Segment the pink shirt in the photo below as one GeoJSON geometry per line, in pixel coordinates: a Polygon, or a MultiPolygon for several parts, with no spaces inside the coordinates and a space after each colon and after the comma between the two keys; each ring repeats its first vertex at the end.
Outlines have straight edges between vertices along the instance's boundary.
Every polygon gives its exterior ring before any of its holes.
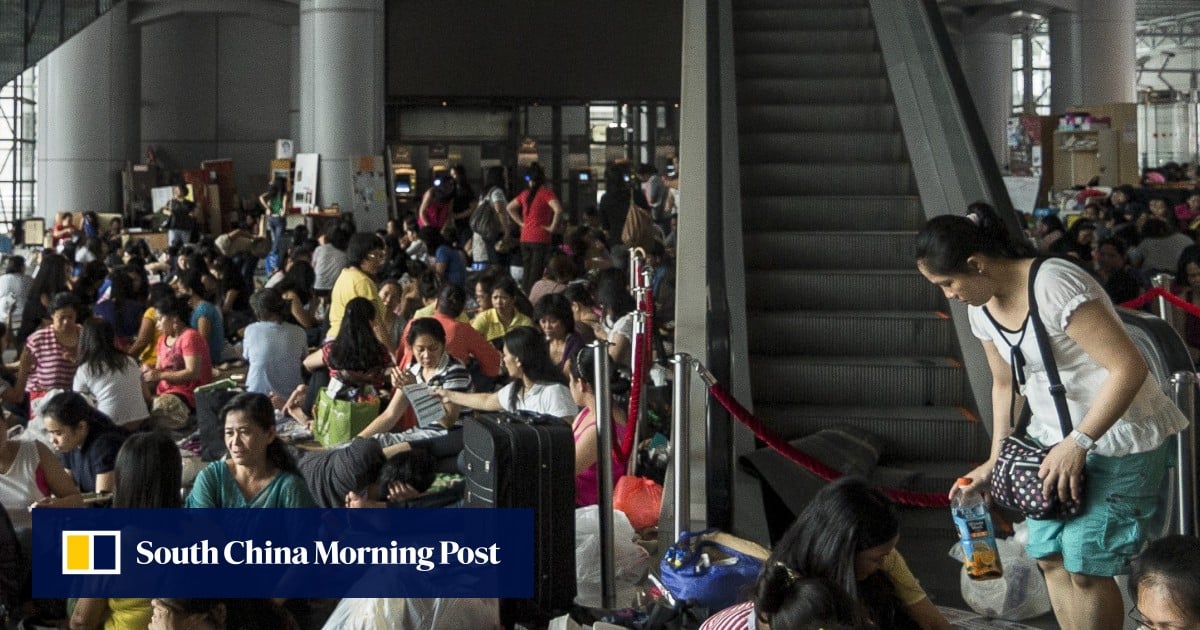
{"type": "MultiPolygon", "coordinates": [[[[581,507],[597,504],[599,499],[599,476],[598,463],[595,463],[586,470],[576,476],[576,506],[581,507]]],[[[578,414],[573,424],[574,441],[578,442],[582,435],[590,428],[595,426],[588,420],[590,413],[586,406],[578,414]]],[[[611,453],[614,485],[625,474],[625,465],[615,453],[611,453]]],[[[621,437],[620,433],[622,428],[614,424],[614,447],[618,444],[621,437]]]]}
{"type": "Polygon", "coordinates": [[[64,347],[57,339],[51,326],[44,326],[30,335],[25,344],[34,360],[34,365],[28,377],[27,385],[30,390],[43,392],[53,389],[71,389],[77,364],[73,357],[77,349],[64,347]]]}
{"type": "Polygon", "coordinates": [[[157,368],[161,371],[178,371],[186,368],[184,358],[190,356],[200,361],[200,375],[196,380],[181,383],[169,383],[160,379],[156,391],[157,395],[174,394],[183,398],[191,408],[195,408],[194,391],[196,387],[209,383],[212,379],[211,359],[207,342],[195,329],[186,328],[172,344],[168,345],[166,336],[160,336],[157,348],[157,368]]]}

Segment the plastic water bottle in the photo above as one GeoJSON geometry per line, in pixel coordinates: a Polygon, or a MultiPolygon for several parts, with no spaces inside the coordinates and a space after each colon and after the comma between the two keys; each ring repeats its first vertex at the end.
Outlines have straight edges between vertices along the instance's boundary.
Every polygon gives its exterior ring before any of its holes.
{"type": "Polygon", "coordinates": [[[960,490],[951,502],[951,513],[959,533],[966,571],[970,578],[976,580],[986,580],[1002,577],[1003,570],[995,541],[993,524],[987,506],[979,493],[966,490],[973,480],[964,477],[958,479],[956,485],[960,490]]]}

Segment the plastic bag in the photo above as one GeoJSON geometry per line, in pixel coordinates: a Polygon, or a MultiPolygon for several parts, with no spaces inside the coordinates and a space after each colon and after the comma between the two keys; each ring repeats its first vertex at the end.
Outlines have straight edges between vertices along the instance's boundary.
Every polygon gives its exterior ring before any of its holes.
{"type": "MultiPolygon", "coordinates": [[[[960,573],[960,587],[964,601],[976,612],[987,617],[1017,621],[1045,614],[1052,609],[1045,581],[1035,561],[1025,553],[1024,542],[1026,537],[1025,524],[1019,523],[1014,526],[1015,535],[1007,539],[997,539],[996,543],[1003,568],[1003,576],[997,579],[978,581],[969,578],[964,568],[960,573]]],[[[960,562],[964,559],[960,546],[956,544],[951,548],[950,555],[960,562]]]]}
{"type": "Polygon", "coordinates": [[[662,486],[650,479],[625,475],[618,480],[613,495],[613,508],[625,514],[632,526],[639,531],[658,525],[662,504],[663,490],[662,486]]]}
{"type": "MultiPolygon", "coordinates": [[[[577,591],[576,603],[584,606],[601,607],[601,569],[599,560],[601,553],[599,531],[599,508],[595,505],[577,508],[575,515],[575,544],[577,591]]],[[[614,557],[617,601],[619,605],[627,605],[632,602],[636,592],[635,584],[643,578],[648,565],[649,553],[634,542],[635,534],[632,526],[623,512],[613,510],[614,557]]]]}

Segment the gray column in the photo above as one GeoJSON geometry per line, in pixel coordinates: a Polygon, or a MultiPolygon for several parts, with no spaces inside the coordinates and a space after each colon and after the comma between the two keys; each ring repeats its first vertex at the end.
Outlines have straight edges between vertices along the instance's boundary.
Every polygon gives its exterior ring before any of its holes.
{"type": "Polygon", "coordinates": [[[1007,151],[1006,146],[1007,120],[1012,111],[1012,37],[1007,16],[984,21],[969,19],[964,20],[962,47],[960,54],[961,65],[973,100],[998,165],[1007,165],[1007,151]]]}
{"type": "Polygon", "coordinates": [[[1082,103],[1083,99],[1081,32],[1081,21],[1078,13],[1063,11],[1053,11],[1049,19],[1049,29],[1051,88],[1051,114],[1060,114],[1082,103]]]}
{"type": "Polygon", "coordinates": [[[55,50],[38,64],[38,110],[37,114],[38,160],[37,203],[39,213],[50,222],[57,212],[93,210],[99,212],[121,212],[121,190],[119,173],[128,160],[139,161],[140,128],[140,31],[129,24],[128,2],[116,4],[113,8],[55,50]]]}
{"type": "Polygon", "coordinates": [[[1084,53],[1080,60],[1081,76],[1086,78],[1081,88],[1082,104],[1096,104],[1133,101],[1136,54],[1135,39],[1135,0],[1107,0],[1103,2],[1080,2],[1081,49],[1084,53]]]}
{"type": "MultiPolygon", "coordinates": [[[[383,155],[384,49],[384,0],[300,0],[300,144],[297,151],[320,153],[318,200],[323,207],[338,202],[344,210],[352,207],[351,160],[361,155],[383,155]]],[[[360,230],[372,230],[386,226],[386,214],[378,217],[355,217],[360,230]]]]}

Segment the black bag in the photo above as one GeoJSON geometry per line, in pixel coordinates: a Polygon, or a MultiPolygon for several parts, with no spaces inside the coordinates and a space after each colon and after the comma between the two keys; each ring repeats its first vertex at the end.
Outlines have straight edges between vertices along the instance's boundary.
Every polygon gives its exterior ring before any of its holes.
{"type": "Polygon", "coordinates": [[[529,600],[501,600],[501,620],[510,628],[515,621],[546,621],[553,613],[569,610],[576,594],[574,519],[575,509],[574,439],[570,424],[559,418],[524,412],[510,413],[478,413],[464,420],[463,470],[466,484],[464,507],[532,508],[534,513],[534,597],[529,600]]]}
{"type": "Polygon", "coordinates": [[[239,388],[225,388],[227,389],[196,390],[195,395],[196,413],[201,449],[200,456],[202,461],[208,462],[220,459],[226,452],[223,436],[223,428],[220,417],[220,412],[224,405],[235,396],[244,392],[239,388]]]}
{"type": "MultiPolygon", "coordinates": [[[[1026,436],[1030,414],[1025,414],[1015,428],[1014,432],[1002,442],[1001,451],[992,472],[991,495],[997,504],[1020,512],[1028,518],[1041,519],[1056,519],[1069,518],[1079,515],[1084,509],[1082,502],[1071,499],[1062,502],[1055,492],[1046,498],[1042,493],[1043,484],[1038,475],[1041,464],[1052,447],[1039,447],[1026,436]]],[[[1044,259],[1038,257],[1030,267],[1028,282],[1028,324],[1033,326],[1054,401],[1064,440],[1072,432],[1072,425],[1065,392],[1045,327],[1038,312],[1034,289],[1035,276],[1044,259]]],[[[1016,386],[1019,378],[1019,374],[1013,378],[1013,400],[1011,409],[1015,409],[1016,386]]],[[[1000,331],[1000,325],[992,318],[993,325],[1000,331]]],[[[1001,331],[1001,339],[1008,341],[1001,331]]],[[[1021,358],[1015,354],[1014,361],[1021,358]]],[[[1014,364],[1014,371],[1020,366],[1014,364]]]]}
{"type": "Polygon", "coordinates": [[[503,226],[489,198],[490,189],[481,197],[477,206],[470,217],[469,224],[472,231],[478,234],[488,243],[493,243],[503,235],[503,226]]]}

